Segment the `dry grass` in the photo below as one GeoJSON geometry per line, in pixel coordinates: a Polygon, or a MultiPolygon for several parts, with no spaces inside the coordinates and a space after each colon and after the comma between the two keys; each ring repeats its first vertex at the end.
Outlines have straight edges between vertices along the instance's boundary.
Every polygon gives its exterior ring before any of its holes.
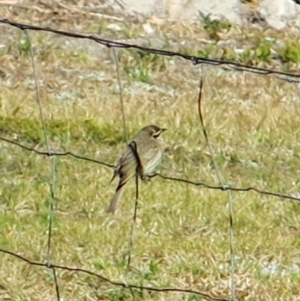
{"type": "MultiPolygon", "coordinates": [[[[224,70],[218,67],[206,66],[205,72],[203,112],[216,163],[224,182],[239,187],[254,186],[261,189],[297,195],[299,188],[299,92],[297,86],[271,77],[224,70]]],[[[229,281],[229,235],[228,198],[226,193],[156,178],[150,183],[141,183],[140,202],[132,256],[132,271],[129,276],[131,283],[163,287],[168,286],[194,289],[225,297],[230,296],[229,281]]],[[[30,32],[35,55],[42,104],[50,147],[56,151],[70,150],[75,153],[111,163],[115,162],[124,147],[124,141],[117,81],[112,51],[94,43],[42,33],[30,32]]],[[[153,123],[169,128],[165,135],[167,150],[162,169],[163,174],[214,184],[218,183],[201,129],[197,112],[197,97],[200,68],[182,60],[144,55],[135,51],[118,50],[122,79],[127,124],[130,136],[145,124],[153,123]]],[[[125,272],[135,192],[133,182],[128,190],[116,216],[105,215],[103,211],[113,193],[116,183],[109,184],[112,171],[108,168],[67,157],[57,158],[56,202],[52,243],[52,260],[57,264],[81,267],[100,273],[111,279],[122,281],[125,272]]],[[[236,282],[238,300],[299,300],[299,246],[300,207],[298,203],[248,192],[233,193],[234,211],[236,282]]],[[[1,247],[38,261],[45,262],[49,206],[49,184],[51,180],[51,159],[28,152],[7,143],[1,142],[1,170],[0,241],[1,247]]],[[[36,97],[29,52],[22,32],[1,24],[0,135],[39,149],[45,149],[36,97]]],[[[73,18],[62,21],[54,15],[42,24],[58,28],[81,32],[99,32],[102,37],[129,39],[164,47],[168,49],[181,48],[179,40],[193,41],[209,40],[201,25],[151,23],[156,32],[150,40],[137,21],[128,22],[103,20],[92,16],[83,21],[73,18]],[[118,23],[121,28],[118,32],[105,30],[109,23],[118,23]]],[[[52,275],[49,271],[28,265],[0,252],[0,299],[5,300],[55,300],[52,275]]],[[[114,287],[87,276],[60,271],[58,275],[59,287],[63,300],[131,300],[129,291],[114,287]]],[[[234,28],[219,35],[226,40],[229,34],[237,37],[239,47],[252,41],[249,37],[264,36],[258,29],[234,28]]],[[[196,296],[170,293],[144,293],[137,299],[150,300],[198,300],[196,296]]],[[[29,23],[27,9],[16,12],[7,11],[7,16],[17,21],[29,23]]],[[[269,32],[276,39],[288,41],[296,34],[269,32]]],[[[269,66],[288,68],[277,61],[269,61],[269,66]]],[[[198,45],[194,44],[185,51],[197,51],[198,45]]],[[[67,15],[63,9],[57,16],[67,15]]],[[[293,69],[298,65],[288,65],[293,69]]]]}

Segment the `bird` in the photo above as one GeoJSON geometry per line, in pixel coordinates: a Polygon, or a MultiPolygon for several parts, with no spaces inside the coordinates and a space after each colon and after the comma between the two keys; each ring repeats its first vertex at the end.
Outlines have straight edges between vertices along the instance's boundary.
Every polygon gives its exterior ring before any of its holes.
{"type": "Polygon", "coordinates": [[[162,159],[163,153],[162,138],[159,136],[167,129],[154,125],[147,125],[141,129],[127,146],[126,149],[121,156],[115,169],[111,182],[118,176],[119,178],[119,182],[114,194],[106,211],[108,213],[114,213],[123,194],[125,186],[129,180],[137,174],[142,180],[149,180],[155,169],[160,163],[162,159]]]}

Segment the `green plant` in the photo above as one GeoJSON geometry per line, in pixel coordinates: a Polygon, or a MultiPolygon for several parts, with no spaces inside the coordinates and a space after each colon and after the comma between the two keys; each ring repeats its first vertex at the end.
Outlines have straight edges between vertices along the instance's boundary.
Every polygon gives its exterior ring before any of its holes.
{"type": "Polygon", "coordinates": [[[20,54],[22,54],[29,55],[31,51],[31,42],[28,36],[26,35],[22,35],[22,37],[20,37],[18,45],[18,49],[20,54]]]}
{"type": "Polygon", "coordinates": [[[263,62],[269,62],[271,53],[271,47],[270,43],[266,42],[267,41],[262,41],[262,42],[258,44],[254,51],[255,56],[258,61],[263,62]]]}
{"type": "Polygon", "coordinates": [[[128,52],[122,59],[123,69],[128,76],[133,79],[142,82],[146,83],[150,83],[151,81],[152,74],[166,70],[167,60],[165,57],[160,56],[156,54],[149,53],[142,51],[138,50],[134,52],[130,52],[130,57],[128,52]]]}
{"type": "Polygon", "coordinates": [[[288,62],[299,63],[300,61],[300,42],[289,42],[291,43],[287,43],[283,48],[279,49],[279,53],[283,62],[288,62]]]}
{"type": "Polygon", "coordinates": [[[210,14],[206,15],[200,11],[199,12],[199,16],[204,28],[208,34],[210,38],[218,40],[219,38],[219,32],[220,34],[223,30],[227,30],[231,28],[232,26],[232,24],[228,21],[227,20],[213,19],[211,18],[210,14]]]}

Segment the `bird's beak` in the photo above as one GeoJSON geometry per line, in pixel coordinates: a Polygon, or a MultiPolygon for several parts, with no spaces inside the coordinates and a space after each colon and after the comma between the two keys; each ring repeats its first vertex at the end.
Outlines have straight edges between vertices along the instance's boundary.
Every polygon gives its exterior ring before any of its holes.
{"type": "Polygon", "coordinates": [[[167,130],[166,128],[161,128],[161,132],[163,132],[167,130]]]}

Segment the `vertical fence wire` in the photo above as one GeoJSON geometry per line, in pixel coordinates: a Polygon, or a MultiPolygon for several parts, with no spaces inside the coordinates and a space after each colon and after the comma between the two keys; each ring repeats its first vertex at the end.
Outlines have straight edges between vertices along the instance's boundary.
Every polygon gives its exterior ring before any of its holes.
{"type": "MultiPolygon", "coordinates": [[[[125,113],[125,109],[123,95],[123,89],[122,85],[121,78],[119,63],[119,58],[117,52],[115,48],[112,48],[112,51],[115,64],[117,79],[119,91],[119,97],[121,108],[122,123],[126,145],[129,143],[127,127],[125,113]]],[[[128,287],[128,281],[130,270],[131,259],[133,248],[134,235],[136,220],[136,214],[138,198],[138,177],[136,174],[136,198],[135,202],[134,213],[129,236],[128,249],[128,254],[126,267],[124,277],[124,282],[127,287],[128,287]]],[[[130,287],[129,287],[132,298],[132,300],[135,300],[134,290],[130,287]]]]}
{"type": "Polygon", "coordinates": [[[232,194],[230,190],[228,189],[227,185],[225,185],[220,173],[219,169],[214,158],[214,153],[211,146],[205,125],[202,111],[201,107],[202,103],[203,91],[205,75],[205,69],[202,63],[201,69],[199,85],[198,102],[198,113],[202,130],[211,158],[214,169],[220,185],[223,189],[227,191],[228,201],[229,226],[229,237],[230,259],[230,287],[232,300],[236,300],[235,280],[234,277],[235,268],[234,255],[234,236],[233,213],[233,203],[232,194]]]}
{"type": "Polygon", "coordinates": [[[119,56],[118,56],[115,48],[112,48],[112,51],[115,64],[117,79],[119,91],[119,97],[121,108],[122,123],[123,127],[124,135],[126,143],[127,144],[129,143],[128,138],[127,124],[126,123],[125,110],[123,96],[123,89],[121,79],[121,77],[119,65],[119,56]]]}
{"type": "Polygon", "coordinates": [[[57,274],[55,268],[51,265],[52,257],[51,259],[52,244],[51,246],[52,238],[53,223],[54,213],[55,191],[56,184],[57,161],[55,156],[50,149],[49,141],[48,140],[46,126],[42,108],[38,80],[36,67],[35,62],[34,53],[30,37],[27,31],[28,30],[24,30],[26,38],[26,42],[28,43],[30,50],[31,63],[32,63],[33,76],[35,85],[36,97],[36,101],[38,105],[43,134],[48,154],[48,156],[51,156],[51,164],[50,179],[49,188],[50,192],[49,201],[49,217],[47,241],[47,248],[46,255],[47,267],[51,269],[52,271],[55,289],[57,301],[61,300],[60,299],[60,292],[57,279],[57,274]]]}

